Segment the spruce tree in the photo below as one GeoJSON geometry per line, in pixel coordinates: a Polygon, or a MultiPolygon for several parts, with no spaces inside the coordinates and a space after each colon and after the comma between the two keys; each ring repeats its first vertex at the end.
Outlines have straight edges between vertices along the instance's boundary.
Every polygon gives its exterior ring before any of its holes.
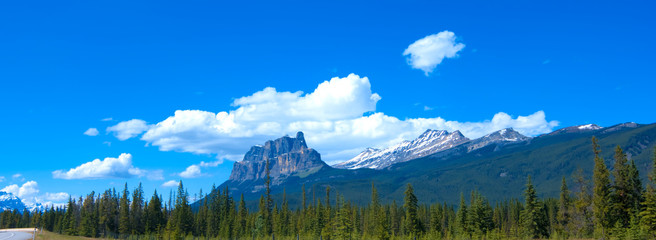
{"type": "Polygon", "coordinates": [[[464,195],[461,191],[460,198],[459,208],[456,214],[455,225],[456,223],[456,232],[460,235],[468,237],[470,237],[470,233],[468,225],[468,209],[466,204],[465,202],[464,195]]]}
{"type": "Polygon", "coordinates": [[[131,228],[130,227],[130,215],[129,206],[130,202],[128,198],[129,194],[127,186],[127,183],[125,183],[124,189],[120,199],[119,206],[119,233],[123,236],[128,236],[130,233],[131,228]]]}
{"type": "Polygon", "coordinates": [[[264,229],[266,236],[271,235],[273,228],[272,210],[273,206],[273,200],[271,196],[271,191],[270,186],[271,182],[270,173],[270,161],[267,157],[266,161],[265,172],[265,191],[266,197],[265,195],[266,200],[265,204],[264,221],[264,229]]]}
{"type": "Polygon", "coordinates": [[[243,193],[242,192],[240,199],[239,206],[239,210],[238,212],[239,216],[237,233],[238,231],[238,236],[245,235],[246,233],[247,224],[248,216],[248,211],[246,207],[246,203],[245,202],[243,193]]]}
{"type": "Polygon", "coordinates": [[[557,218],[557,231],[560,237],[567,238],[567,233],[566,229],[569,224],[570,220],[571,206],[571,201],[570,192],[567,185],[565,177],[563,177],[562,180],[559,199],[558,205],[557,218]]]}
{"type": "Polygon", "coordinates": [[[650,184],[647,184],[647,190],[645,193],[644,200],[642,203],[643,209],[640,213],[641,220],[641,224],[647,231],[652,239],[656,239],[656,146],[654,149],[654,155],[652,165],[652,172],[649,174],[650,184]]]}
{"type": "Polygon", "coordinates": [[[136,235],[140,235],[144,233],[144,221],[143,217],[144,213],[144,205],[143,188],[140,182],[138,186],[134,191],[132,197],[132,203],[130,209],[130,216],[131,232],[136,235]]]}
{"type": "Polygon", "coordinates": [[[594,230],[594,225],[592,209],[592,197],[590,191],[589,181],[585,177],[582,169],[579,168],[573,175],[574,182],[577,189],[572,207],[572,212],[569,223],[567,227],[571,236],[579,238],[588,237],[591,235],[594,230]]]}
{"type": "Polygon", "coordinates": [[[547,235],[546,231],[546,227],[544,221],[545,217],[543,212],[542,205],[539,200],[535,189],[533,185],[531,180],[531,176],[529,174],[528,178],[525,193],[525,206],[522,212],[522,223],[524,230],[526,236],[534,239],[542,237],[547,235]]]}
{"type": "Polygon", "coordinates": [[[620,146],[617,146],[615,150],[614,161],[615,159],[614,167],[612,174],[614,178],[612,188],[610,195],[611,207],[611,216],[610,222],[618,222],[613,224],[623,228],[628,226],[632,209],[633,202],[630,186],[631,186],[629,176],[629,169],[627,165],[628,160],[620,146]]]}
{"type": "Polygon", "coordinates": [[[593,137],[592,140],[594,156],[593,183],[593,194],[592,201],[594,220],[596,228],[600,230],[601,238],[605,238],[607,234],[607,230],[611,225],[610,212],[611,208],[610,203],[610,185],[609,172],[602,157],[600,155],[601,151],[596,137],[593,137]]]}
{"type": "Polygon", "coordinates": [[[83,204],[80,210],[80,222],[78,234],[82,236],[91,237],[96,237],[97,231],[96,232],[97,226],[97,221],[95,205],[95,194],[93,191],[84,199],[83,204]]]}
{"type": "Polygon", "coordinates": [[[146,211],[144,215],[145,219],[145,232],[150,234],[155,233],[161,231],[166,220],[162,211],[162,202],[160,198],[155,190],[147,206],[146,211]]]}
{"type": "Polygon", "coordinates": [[[640,180],[640,175],[634,160],[632,159],[628,165],[629,195],[631,198],[630,205],[632,214],[641,210],[640,204],[644,200],[643,193],[644,191],[641,179],[640,180]]]}
{"type": "Polygon", "coordinates": [[[184,188],[182,181],[180,181],[178,187],[176,194],[175,201],[175,205],[171,212],[171,216],[168,223],[168,227],[172,234],[175,239],[181,239],[183,238],[192,231],[193,215],[190,207],[188,201],[188,194],[184,188]]]}
{"type": "Polygon", "coordinates": [[[407,232],[410,236],[417,236],[421,234],[422,230],[422,225],[418,216],[417,209],[418,211],[418,200],[414,193],[414,189],[410,183],[408,183],[405,192],[404,204],[405,212],[405,228],[407,232]]]}

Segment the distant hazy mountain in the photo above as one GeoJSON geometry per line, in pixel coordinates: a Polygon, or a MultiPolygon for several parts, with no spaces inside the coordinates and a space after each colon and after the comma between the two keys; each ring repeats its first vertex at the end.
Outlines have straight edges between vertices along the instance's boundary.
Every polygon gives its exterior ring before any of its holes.
{"type": "Polygon", "coordinates": [[[417,138],[411,141],[405,141],[390,147],[383,149],[368,148],[357,156],[350,160],[334,165],[335,168],[350,169],[364,168],[381,169],[396,163],[407,161],[428,155],[454,147],[470,140],[457,131],[450,133],[444,130],[431,130],[429,129],[422,134],[417,138]]]}

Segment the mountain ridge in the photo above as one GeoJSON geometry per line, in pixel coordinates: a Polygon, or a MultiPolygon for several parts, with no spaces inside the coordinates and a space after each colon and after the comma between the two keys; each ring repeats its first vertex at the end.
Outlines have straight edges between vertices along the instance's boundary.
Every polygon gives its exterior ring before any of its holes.
{"type": "MultiPolygon", "coordinates": [[[[534,178],[539,192],[546,196],[557,196],[562,176],[569,178],[577,168],[583,168],[586,175],[591,175],[591,168],[593,164],[589,138],[596,135],[602,145],[604,159],[611,165],[613,148],[618,145],[622,146],[640,168],[647,168],[650,162],[650,152],[656,144],[656,124],[644,125],[628,125],[613,131],[607,131],[610,127],[595,130],[553,135],[546,134],[528,139],[502,138],[508,141],[500,141],[475,149],[468,149],[469,144],[463,144],[410,161],[401,162],[382,169],[374,169],[362,168],[353,170],[333,168],[328,166],[298,174],[292,174],[287,176],[271,188],[274,198],[280,198],[286,191],[290,206],[298,206],[301,202],[299,192],[305,186],[309,193],[315,194],[328,186],[356,204],[367,204],[370,192],[371,184],[375,183],[382,201],[402,200],[404,186],[408,183],[413,184],[421,201],[433,202],[442,201],[452,204],[458,203],[458,192],[477,190],[489,196],[491,201],[503,200],[509,197],[519,197],[527,175],[531,174],[534,178]]],[[[244,194],[248,204],[254,206],[262,193],[263,179],[245,181],[227,180],[218,189],[228,188],[231,194],[244,194]]]]}

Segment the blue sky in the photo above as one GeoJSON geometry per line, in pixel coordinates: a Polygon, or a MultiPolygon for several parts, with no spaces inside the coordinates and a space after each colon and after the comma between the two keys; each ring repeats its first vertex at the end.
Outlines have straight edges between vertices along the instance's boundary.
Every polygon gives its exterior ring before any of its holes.
{"type": "MultiPolygon", "coordinates": [[[[120,188],[127,181],[131,188],[141,181],[149,194],[155,189],[168,192],[163,182],[182,179],[191,193],[226,181],[234,161],[252,145],[283,135],[305,131],[309,146],[318,149],[328,162],[342,161],[368,146],[380,147],[402,139],[414,138],[425,128],[461,129],[470,139],[501,127],[516,127],[529,136],[564,126],[592,123],[607,126],[623,122],[654,123],[654,107],[656,35],[652,1],[382,1],[361,2],[345,1],[226,2],[108,1],[15,1],[0,3],[0,100],[3,112],[0,123],[4,130],[0,142],[0,189],[22,191],[24,198],[55,202],[61,200],[62,192],[75,196],[112,187],[120,188]],[[413,69],[412,55],[403,52],[421,39],[442,41],[449,46],[427,53],[435,67],[413,69]],[[99,166],[124,168],[104,174],[67,171],[97,159],[114,158],[99,166]],[[185,178],[179,174],[189,168],[195,178],[185,178]],[[90,128],[99,130],[95,137],[82,134],[90,128]],[[435,65],[435,55],[452,52],[435,65]],[[222,121],[234,117],[237,128],[222,121]],[[216,113],[225,112],[225,119],[217,122],[216,113]],[[437,36],[446,31],[454,37],[437,36]],[[175,112],[179,110],[201,110],[197,112],[175,112]],[[164,126],[168,117],[174,123],[164,126]],[[106,129],[124,123],[122,128],[106,129]],[[116,138],[122,133],[131,138],[116,138]]],[[[426,57],[422,48],[413,54],[426,57]]]]}

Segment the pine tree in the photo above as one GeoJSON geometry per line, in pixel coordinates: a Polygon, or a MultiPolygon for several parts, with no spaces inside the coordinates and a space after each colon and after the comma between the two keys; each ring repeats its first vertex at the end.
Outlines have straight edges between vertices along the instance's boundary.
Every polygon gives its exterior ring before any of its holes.
{"type": "Polygon", "coordinates": [[[594,227],[592,212],[592,198],[590,190],[589,182],[585,177],[582,169],[578,168],[572,177],[576,191],[574,195],[569,223],[567,226],[567,231],[569,236],[579,238],[588,237],[592,234],[594,227]]]}
{"type": "Polygon", "coordinates": [[[144,233],[144,221],[143,217],[144,213],[144,205],[143,188],[140,182],[138,186],[134,191],[132,197],[132,201],[130,209],[130,219],[131,231],[133,235],[140,235],[144,233]]]}
{"type": "Polygon", "coordinates": [[[641,206],[640,205],[643,200],[643,191],[644,191],[642,183],[640,179],[640,175],[634,160],[632,159],[628,167],[628,171],[629,189],[628,191],[631,198],[630,205],[632,214],[641,210],[641,206]]]}
{"type": "Polygon", "coordinates": [[[419,219],[417,211],[418,209],[418,200],[414,193],[414,189],[410,183],[408,183],[405,192],[404,204],[405,212],[405,228],[407,232],[410,236],[419,236],[422,232],[422,224],[419,219]]]}
{"type": "Polygon", "coordinates": [[[568,234],[567,233],[566,228],[569,224],[570,220],[571,205],[571,201],[570,192],[567,185],[565,177],[563,177],[562,180],[559,200],[558,204],[557,219],[557,231],[560,237],[567,238],[568,234]]]}
{"type": "Polygon", "coordinates": [[[644,200],[642,203],[643,209],[640,213],[641,221],[641,225],[647,230],[651,237],[651,239],[656,239],[656,146],[654,149],[654,154],[652,166],[652,171],[649,175],[649,179],[651,180],[651,184],[647,184],[647,190],[645,193],[644,200]]]}
{"type": "Polygon", "coordinates": [[[339,200],[336,206],[337,210],[336,211],[336,218],[334,222],[334,226],[336,231],[335,234],[336,239],[347,240],[351,239],[352,229],[350,206],[347,206],[343,196],[337,197],[339,200]]]}
{"type": "Polygon", "coordinates": [[[460,235],[470,237],[470,233],[467,219],[469,214],[468,213],[468,209],[466,203],[465,204],[464,194],[461,192],[459,207],[459,208],[456,214],[455,225],[456,223],[456,232],[460,235]]]}
{"type": "Polygon", "coordinates": [[[479,237],[483,237],[494,227],[493,216],[493,212],[491,207],[486,199],[479,193],[474,191],[471,196],[472,200],[471,205],[468,211],[468,216],[467,218],[469,227],[472,233],[479,237]]]}
{"type": "Polygon", "coordinates": [[[123,236],[128,236],[130,233],[130,215],[129,206],[130,202],[128,198],[129,194],[127,186],[127,183],[125,183],[124,189],[120,199],[119,206],[119,233],[123,236]]]}
{"type": "Polygon", "coordinates": [[[390,238],[389,233],[389,227],[387,224],[385,213],[381,207],[379,202],[378,195],[377,191],[373,182],[372,183],[372,191],[370,208],[373,222],[373,232],[376,237],[381,240],[385,240],[390,238]]]}
{"type": "Polygon", "coordinates": [[[245,202],[243,193],[242,192],[239,204],[239,208],[238,215],[239,213],[238,226],[239,226],[238,231],[238,236],[245,235],[247,226],[246,226],[248,218],[248,211],[246,207],[246,203],[245,202]]]}
{"type": "Polygon", "coordinates": [[[607,234],[607,229],[611,227],[610,210],[610,203],[609,199],[610,195],[610,185],[609,172],[602,157],[600,155],[601,151],[596,137],[592,138],[594,157],[593,184],[593,193],[592,202],[595,225],[601,232],[601,238],[605,238],[607,234]]]}
{"type": "Polygon", "coordinates": [[[270,162],[268,158],[266,159],[265,174],[265,188],[266,200],[265,204],[266,210],[264,213],[264,228],[265,234],[268,236],[272,234],[273,228],[272,210],[273,206],[273,200],[271,196],[270,183],[271,185],[270,170],[270,162]]]}
{"type": "Polygon", "coordinates": [[[529,174],[528,178],[525,193],[525,205],[524,209],[522,213],[522,224],[524,228],[525,235],[533,239],[542,237],[547,235],[546,228],[544,221],[543,209],[531,180],[531,176],[529,174]]]}
{"type": "Polygon", "coordinates": [[[168,227],[175,239],[181,239],[192,231],[193,215],[190,207],[188,201],[188,194],[184,188],[182,181],[180,181],[178,187],[176,194],[175,201],[175,206],[171,212],[171,216],[168,222],[168,227]]]}
{"type": "MultiPolygon", "coordinates": [[[[76,235],[77,233],[76,228],[77,230],[77,224],[75,214],[75,210],[76,206],[75,201],[71,198],[69,196],[69,200],[66,209],[67,209],[61,223],[61,229],[64,234],[71,235],[76,235]]],[[[8,225],[7,227],[11,228],[16,227],[13,225],[8,225]]]]}
{"type": "Polygon", "coordinates": [[[164,226],[166,220],[162,208],[163,208],[161,199],[158,195],[156,189],[148,204],[144,215],[145,221],[145,233],[155,233],[161,231],[164,226]]]}
{"type": "Polygon", "coordinates": [[[96,237],[97,231],[96,231],[98,223],[97,221],[95,205],[95,192],[92,191],[88,196],[84,199],[82,207],[80,210],[80,224],[78,234],[83,236],[90,237],[96,237]]]}
{"type": "Polygon", "coordinates": [[[611,216],[610,222],[619,222],[613,225],[621,226],[623,228],[628,226],[632,209],[632,205],[634,204],[633,198],[630,187],[631,185],[629,177],[629,169],[627,165],[628,160],[620,146],[617,146],[615,150],[614,160],[615,160],[613,172],[612,172],[614,179],[610,195],[611,207],[611,216]]]}

